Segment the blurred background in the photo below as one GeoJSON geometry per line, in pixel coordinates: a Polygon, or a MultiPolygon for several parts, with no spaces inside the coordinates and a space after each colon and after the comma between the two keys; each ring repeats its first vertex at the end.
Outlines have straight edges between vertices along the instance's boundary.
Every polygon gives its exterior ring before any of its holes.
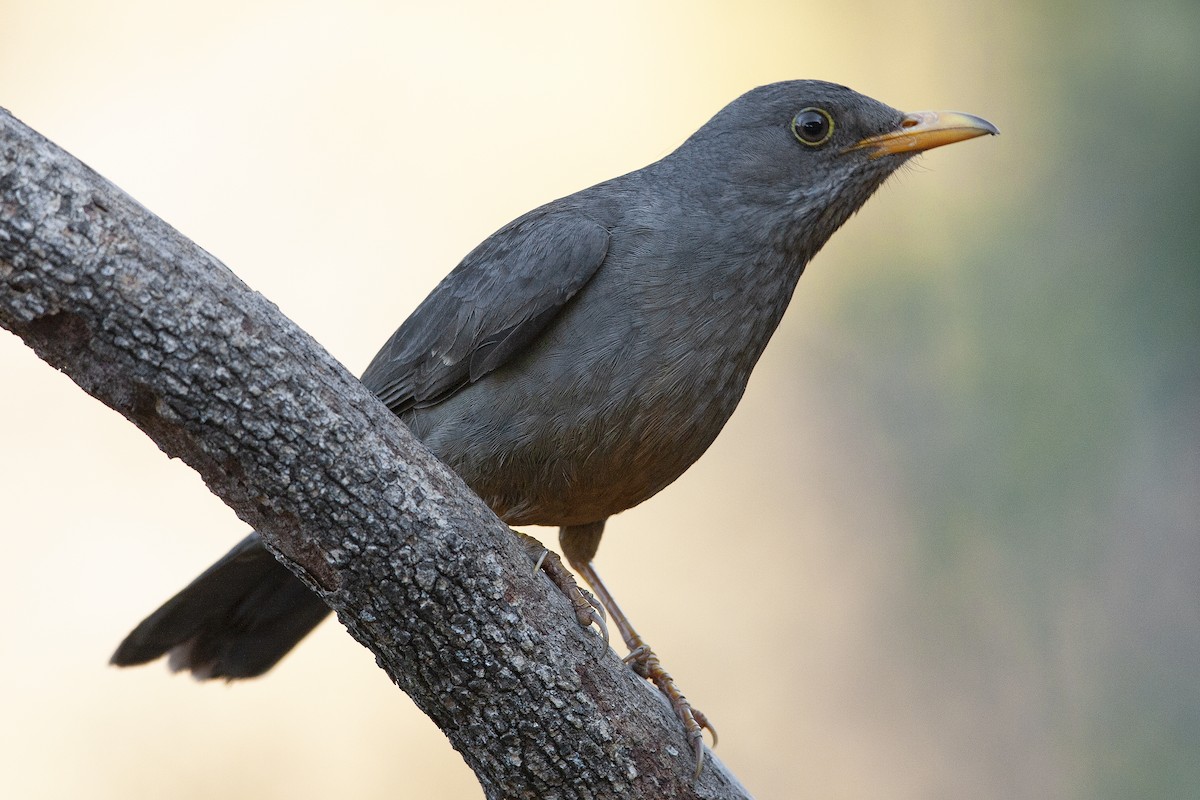
{"type": "MultiPolygon", "coordinates": [[[[1200,796],[1200,345],[1200,6],[1193,1],[971,4],[941,0],[850,3],[377,3],[0,0],[0,105],[86,162],[226,263],[356,372],[438,279],[485,235],[532,206],[662,157],[729,100],[757,84],[801,76],[836,80],[905,110],[957,108],[990,118],[1004,135],[933,152],[892,180],[813,262],[734,419],[703,460],[662,495],[610,522],[598,567],[687,693],[721,730],[720,758],[761,798],[1183,798],[1200,796]]],[[[442,736],[335,623],[326,623],[266,679],[237,685],[200,685],[157,666],[118,672],[105,662],[127,630],[246,532],[187,466],[167,460],[143,435],[0,331],[0,528],[7,567],[0,588],[0,795],[7,798],[481,797],[473,777],[442,736]]]]}

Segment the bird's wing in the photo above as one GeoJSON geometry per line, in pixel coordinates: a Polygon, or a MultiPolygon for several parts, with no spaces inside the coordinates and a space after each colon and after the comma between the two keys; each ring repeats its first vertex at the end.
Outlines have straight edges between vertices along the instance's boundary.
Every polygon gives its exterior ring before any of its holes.
{"type": "Polygon", "coordinates": [[[434,405],[504,364],[536,338],[598,269],[608,251],[609,233],[601,224],[579,213],[541,209],[524,215],[495,233],[470,253],[432,292],[392,336],[363,373],[362,382],[398,414],[411,408],[434,405]]]}

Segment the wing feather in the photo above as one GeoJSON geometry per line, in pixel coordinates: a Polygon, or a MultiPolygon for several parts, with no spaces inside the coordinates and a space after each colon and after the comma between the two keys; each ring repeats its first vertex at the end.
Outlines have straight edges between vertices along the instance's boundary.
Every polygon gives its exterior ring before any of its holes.
{"type": "Polygon", "coordinates": [[[610,233],[595,220],[575,212],[539,209],[513,221],[479,245],[439,284],[385,344],[362,375],[362,382],[398,414],[408,409],[436,404],[503,365],[533,342],[579,290],[587,283],[606,257],[610,233]]]}

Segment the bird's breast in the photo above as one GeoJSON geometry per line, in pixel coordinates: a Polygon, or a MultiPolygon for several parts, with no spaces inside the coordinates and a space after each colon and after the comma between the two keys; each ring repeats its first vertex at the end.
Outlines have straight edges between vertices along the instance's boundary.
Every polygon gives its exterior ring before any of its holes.
{"type": "Polygon", "coordinates": [[[588,286],[557,322],[528,351],[440,405],[412,414],[409,421],[416,433],[510,524],[571,525],[599,521],[644,501],[678,478],[712,443],[740,400],[751,370],[778,320],[777,309],[728,285],[609,283],[600,280],[588,286]]]}

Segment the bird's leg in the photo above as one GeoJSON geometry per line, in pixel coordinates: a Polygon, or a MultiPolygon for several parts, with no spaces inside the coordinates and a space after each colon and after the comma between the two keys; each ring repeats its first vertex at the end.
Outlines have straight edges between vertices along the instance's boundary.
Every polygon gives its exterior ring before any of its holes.
{"type": "Polygon", "coordinates": [[[708,729],[712,735],[714,747],[717,741],[717,732],[704,714],[691,706],[670,675],[663,667],[657,656],[636,631],[599,576],[592,563],[603,529],[603,522],[580,526],[564,527],[560,529],[560,544],[571,566],[588,584],[596,595],[620,633],[630,652],[623,660],[639,675],[653,682],[665,696],[682,723],[695,757],[695,776],[699,776],[703,763],[703,730],[708,729]]]}
{"type": "Polygon", "coordinates": [[[558,555],[546,548],[538,539],[522,532],[514,530],[515,534],[530,557],[535,562],[534,571],[541,570],[572,604],[577,620],[581,626],[586,628],[596,625],[604,639],[605,645],[609,645],[609,634],[605,619],[605,610],[602,604],[588,591],[579,586],[569,570],[564,567],[558,555]]]}

